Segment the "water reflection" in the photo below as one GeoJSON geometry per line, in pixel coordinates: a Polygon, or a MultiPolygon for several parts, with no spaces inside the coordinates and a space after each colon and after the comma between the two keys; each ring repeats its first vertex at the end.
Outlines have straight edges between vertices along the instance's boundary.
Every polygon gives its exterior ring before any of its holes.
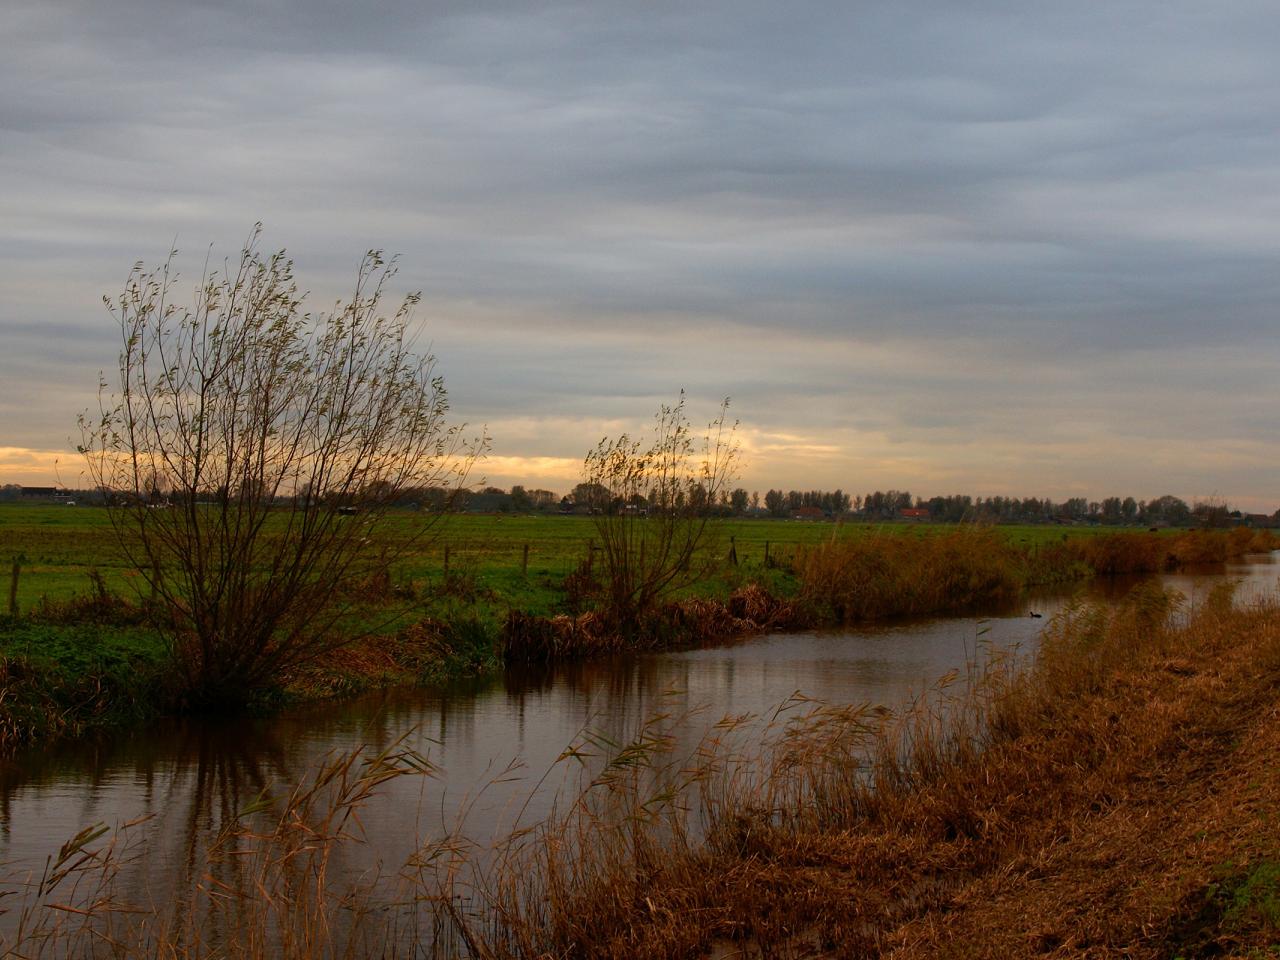
{"type": "MultiPolygon", "coordinates": [[[[161,889],[170,897],[187,897],[207,873],[207,849],[219,830],[267,788],[295,785],[329,753],[367,745],[376,752],[404,736],[441,769],[437,779],[393,782],[386,798],[362,813],[368,844],[347,849],[335,870],[396,869],[421,840],[451,830],[460,816],[475,839],[547,815],[557,788],[572,785],[577,769],[554,761],[586,729],[623,741],[657,710],[697,718],[676,726],[677,750],[691,750],[714,721],[725,715],[766,714],[797,692],[826,701],[898,704],[923,690],[933,679],[973,658],[980,645],[1032,647],[1046,619],[1031,619],[1028,609],[1050,616],[1078,591],[1074,588],[1038,591],[1013,609],[975,616],[893,623],[854,631],[777,634],[714,649],[615,658],[556,667],[512,670],[501,676],[435,688],[378,692],[346,703],[310,705],[270,719],[173,723],[101,740],[28,753],[0,766],[0,859],[38,870],[47,855],[86,824],[148,817],[141,857],[121,878],[134,899],[161,889]],[[551,768],[558,769],[531,798],[530,789],[551,768]]],[[[1244,580],[1248,589],[1275,589],[1277,568],[1270,555],[1205,573],[1169,576],[1167,584],[1197,594],[1226,579],[1244,580]]],[[[1120,596],[1133,581],[1094,581],[1085,590],[1096,597],[1120,596]]],[[[233,886],[241,880],[234,857],[217,865],[217,878],[233,886]]]]}

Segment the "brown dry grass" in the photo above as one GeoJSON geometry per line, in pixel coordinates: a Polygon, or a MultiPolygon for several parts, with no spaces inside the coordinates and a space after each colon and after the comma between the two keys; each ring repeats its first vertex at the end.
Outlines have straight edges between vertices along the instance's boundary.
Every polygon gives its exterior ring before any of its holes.
{"type": "Polygon", "coordinates": [[[1015,768],[1040,775],[1020,778],[1024,796],[989,805],[1009,820],[994,835],[1000,855],[955,886],[942,908],[912,918],[883,937],[884,954],[895,956],[1007,957],[1031,956],[1147,957],[1240,955],[1278,943],[1280,928],[1260,917],[1227,923],[1214,892],[1258,864],[1280,862],[1280,763],[1280,624],[1273,609],[1230,614],[1210,609],[1197,614],[1191,625],[1121,666],[1068,712],[1062,725],[1026,734],[985,758],[976,768],[1009,787],[1015,768]]]}
{"type": "Polygon", "coordinates": [[[800,584],[799,604],[815,622],[846,624],[892,616],[928,614],[1008,602],[1026,586],[1088,577],[1155,573],[1199,565],[1216,564],[1248,553],[1275,550],[1280,542],[1269,530],[1196,530],[1167,536],[1149,532],[1110,532],[1048,544],[1017,546],[988,526],[960,526],[924,536],[892,533],[840,540],[797,550],[793,565],[800,584]]]}
{"type": "Polygon", "coordinates": [[[1195,530],[1169,536],[1160,536],[1149,533],[1116,533],[1088,538],[1079,538],[1066,545],[1069,551],[1098,575],[1115,575],[1152,573],[1199,565],[1216,564],[1252,552],[1264,552],[1276,549],[1280,542],[1271,531],[1236,528],[1228,531],[1195,530]]]}
{"type": "Polygon", "coordinates": [[[844,624],[892,616],[926,614],[1006,601],[1016,597],[1024,584],[1022,553],[989,527],[962,526],[942,533],[919,537],[897,534],[838,540],[798,551],[793,565],[800,584],[800,603],[821,621],[844,624]]]}

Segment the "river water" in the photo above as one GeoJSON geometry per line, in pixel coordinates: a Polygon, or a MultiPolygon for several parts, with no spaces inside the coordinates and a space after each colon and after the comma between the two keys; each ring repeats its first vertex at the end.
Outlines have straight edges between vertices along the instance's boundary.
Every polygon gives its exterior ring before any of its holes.
{"type": "MultiPolygon", "coordinates": [[[[420,841],[453,829],[462,816],[465,834],[478,840],[544,816],[573,764],[555,763],[566,747],[589,732],[624,741],[655,711],[686,717],[678,734],[691,745],[723,715],[768,715],[796,693],[828,702],[899,705],[986,648],[1017,646],[1031,650],[1044,623],[1076,594],[1114,598],[1135,582],[1100,580],[1067,589],[1038,591],[1012,608],[975,615],[886,623],[851,630],[772,634],[709,649],[618,657],[545,669],[512,668],[500,676],[436,687],[378,692],[342,702],[313,705],[264,719],[170,722],[97,740],[30,752],[0,763],[0,858],[9,874],[39,867],[65,840],[92,823],[115,825],[144,816],[151,818],[137,830],[139,859],[126,868],[124,882],[129,891],[188,888],[203,874],[206,845],[219,827],[268,788],[289,789],[332,752],[393,744],[400,736],[438,768],[434,777],[399,779],[361,813],[367,841],[346,867],[401,866],[420,841]]],[[[1242,581],[1241,597],[1275,590],[1280,569],[1274,555],[1253,555],[1214,570],[1162,577],[1167,584],[1193,596],[1225,580],[1242,581]]]]}

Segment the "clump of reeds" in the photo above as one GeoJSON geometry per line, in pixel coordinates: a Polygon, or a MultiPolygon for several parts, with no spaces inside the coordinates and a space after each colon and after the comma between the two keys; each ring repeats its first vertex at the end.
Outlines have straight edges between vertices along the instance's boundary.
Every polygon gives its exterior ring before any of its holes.
{"type": "Polygon", "coordinates": [[[511,610],[503,627],[501,642],[503,657],[507,662],[548,663],[559,660],[615,652],[623,648],[624,642],[621,636],[603,626],[601,617],[594,612],[546,617],[511,610]]]}
{"type": "Polygon", "coordinates": [[[922,537],[889,534],[836,540],[800,551],[795,560],[795,570],[800,583],[800,603],[818,613],[818,619],[839,624],[903,615],[924,614],[1008,601],[1016,597],[1023,585],[1019,553],[991,528],[961,527],[951,531],[922,537]]]}
{"type": "Polygon", "coordinates": [[[66,841],[59,850],[48,858],[41,873],[7,881],[3,896],[17,898],[17,905],[2,912],[11,932],[0,938],[0,949],[5,957],[37,958],[105,954],[104,946],[119,941],[121,921],[136,911],[117,897],[118,872],[131,855],[139,821],[132,821],[111,832],[104,824],[90,825],[66,841]]]}
{"type": "Polygon", "coordinates": [[[1174,553],[1184,553],[1183,563],[1215,562],[1239,557],[1251,553],[1266,553],[1280,548],[1280,539],[1271,529],[1253,529],[1245,527],[1233,527],[1225,529],[1199,529],[1183,531],[1171,537],[1175,545],[1174,553]],[[1197,557],[1197,550],[1204,552],[1197,557]]]}
{"type": "Polygon", "coordinates": [[[156,665],[121,656],[98,657],[85,664],[68,665],[33,654],[13,652],[0,655],[0,755],[37,741],[77,736],[89,729],[139,721],[153,715],[169,698],[166,676],[156,665]]]}
{"type": "Polygon", "coordinates": [[[1105,576],[1156,573],[1201,565],[1219,564],[1252,552],[1265,552],[1277,548],[1277,538],[1268,530],[1254,530],[1241,527],[1228,530],[1195,530],[1174,534],[1123,532],[1076,538],[1064,545],[1064,549],[1085,564],[1094,575],[1105,576]]]}
{"type": "MultiPolygon", "coordinates": [[[[278,800],[264,794],[221,832],[208,853],[209,869],[195,892],[212,909],[218,934],[237,944],[240,956],[298,958],[377,955],[395,949],[412,950],[414,939],[395,904],[394,890],[385,889],[377,873],[352,880],[331,870],[334,856],[342,847],[363,841],[360,811],[374,800],[384,783],[408,776],[430,776],[434,768],[426,757],[407,746],[404,737],[376,753],[360,749],[330,757],[309,778],[278,800]]],[[[200,929],[188,928],[183,939],[199,938],[200,929]]]]}
{"type": "Polygon", "coordinates": [[[691,746],[683,746],[675,731],[690,721],[687,715],[655,713],[625,742],[590,732],[563,754],[564,763],[583,762],[587,780],[555,817],[505,838],[464,865],[454,861],[422,880],[437,890],[432,902],[472,957],[597,956],[630,957],[697,956],[718,940],[736,937],[770,921],[762,916],[749,920],[739,915],[739,884],[750,877],[741,864],[755,855],[758,835],[768,850],[768,838],[807,795],[803,770],[820,754],[832,762],[838,753],[850,765],[879,719],[865,706],[831,707],[796,698],[770,718],[726,717],[691,746]],[[769,747],[751,746],[762,736],[769,747]]]}
{"type": "MultiPolygon", "coordinates": [[[[1012,544],[993,527],[962,526],[928,535],[895,532],[840,539],[796,550],[785,562],[799,584],[795,599],[781,599],[753,582],[732,593],[727,602],[701,597],[669,603],[647,614],[633,630],[623,631],[601,610],[587,610],[547,618],[512,610],[501,633],[502,658],[510,662],[543,663],[637,650],[706,645],[766,630],[817,625],[843,625],[898,616],[925,615],[1011,603],[1028,586],[1098,576],[1153,573],[1225,559],[1276,545],[1270,531],[1193,531],[1174,536],[1132,532],[1109,533],[1023,547],[1012,544]]],[[[586,564],[573,577],[586,577],[586,564]]],[[[585,589],[576,578],[574,590],[585,589]]],[[[582,602],[575,593],[575,611],[582,602]]]]}
{"type": "Polygon", "coordinates": [[[1078,538],[1068,544],[1068,550],[1089,568],[1094,575],[1104,576],[1155,573],[1173,569],[1177,565],[1173,538],[1146,532],[1122,532],[1091,537],[1078,538]]]}
{"type": "Polygon", "coordinates": [[[1161,535],[1154,532],[1113,532],[1024,547],[1015,546],[991,527],[959,527],[943,533],[921,536],[893,532],[840,540],[798,550],[791,564],[800,583],[799,602],[813,622],[843,624],[903,615],[922,615],[1006,603],[1027,586],[1091,577],[1158,573],[1200,564],[1218,563],[1252,552],[1276,549],[1278,539],[1267,530],[1190,531],[1175,535],[1161,535]]]}
{"type": "Polygon", "coordinates": [[[1,656],[0,661],[0,750],[8,750],[42,736],[56,736],[66,731],[71,724],[65,680],[54,666],[23,656],[1,656]]]}
{"type": "Polygon", "coordinates": [[[800,615],[794,602],[779,598],[755,583],[750,583],[731,593],[728,603],[729,610],[736,619],[753,622],[762,630],[782,629],[794,625],[798,620],[800,615]]]}
{"type": "Polygon", "coordinates": [[[1083,580],[1098,574],[1080,558],[1069,542],[1058,541],[1045,543],[1037,543],[1020,548],[1024,586],[1029,587],[1083,580]]]}

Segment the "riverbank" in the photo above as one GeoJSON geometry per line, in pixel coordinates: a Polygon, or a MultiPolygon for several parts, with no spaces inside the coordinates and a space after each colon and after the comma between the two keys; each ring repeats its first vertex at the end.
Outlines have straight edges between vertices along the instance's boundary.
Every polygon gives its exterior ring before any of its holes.
{"type": "MultiPolygon", "coordinates": [[[[649,612],[638,629],[624,639],[594,602],[593,583],[577,569],[558,585],[548,577],[503,594],[485,583],[483,571],[453,572],[439,583],[407,581],[382,585],[381,591],[362,590],[355,621],[380,622],[378,629],[279,680],[251,709],[267,711],[285,703],[352,695],[372,688],[440,681],[491,673],[507,662],[544,663],[638,649],[654,650],[709,645],[771,630],[844,625],[892,617],[936,615],[1011,603],[1030,586],[1112,574],[1166,571],[1274,548],[1278,540],[1268,531],[1185,531],[1172,534],[1124,533],[1027,540],[996,528],[944,527],[879,531],[792,545],[768,558],[727,563],[696,591],[649,612]],[[536,586],[537,601],[525,595],[536,586]]],[[[25,616],[0,621],[0,749],[142,722],[180,710],[169,676],[167,646],[145,601],[126,599],[94,568],[88,592],[59,600],[42,597],[25,616]]]]}
{"type": "Polygon", "coordinates": [[[1116,611],[1082,610],[1054,624],[1030,673],[1005,663],[986,673],[962,698],[869,725],[866,715],[836,720],[841,737],[830,737],[832,717],[819,715],[787,742],[788,758],[748,792],[724,795],[710,808],[706,842],[693,838],[674,813],[650,821],[637,794],[612,798],[611,808],[634,817],[559,823],[473,886],[448,891],[503,906],[498,918],[476,923],[455,914],[477,956],[571,955],[585,957],[783,956],[878,957],[1149,957],[1266,956],[1280,937],[1280,824],[1273,804],[1280,791],[1280,609],[1275,602],[1234,610],[1222,591],[1185,618],[1167,597],[1147,591],[1116,611]],[[847,738],[866,736],[875,759],[868,778],[848,763],[847,738]]]}

